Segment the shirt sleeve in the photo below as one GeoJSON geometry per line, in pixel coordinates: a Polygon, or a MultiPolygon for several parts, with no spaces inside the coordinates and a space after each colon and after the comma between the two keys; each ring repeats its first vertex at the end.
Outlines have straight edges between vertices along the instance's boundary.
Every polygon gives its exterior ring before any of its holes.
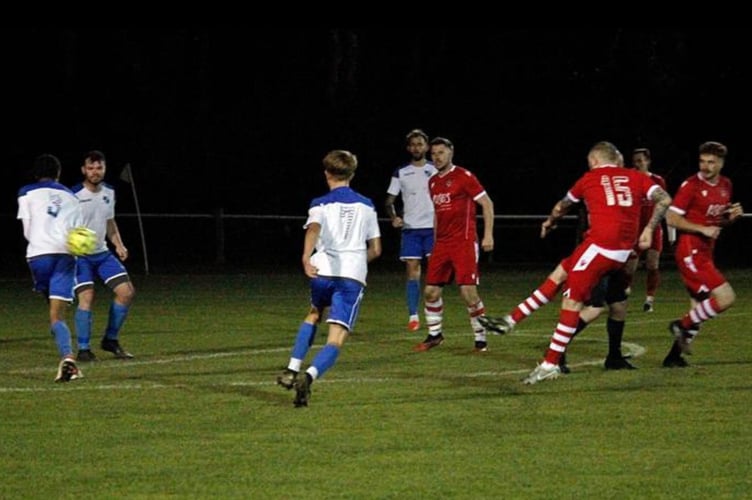
{"type": "Polygon", "coordinates": [[[582,177],[566,192],[566,197],[570,199],[574,203],[579,203],[582,199],[583,195],[583,191],[584,177],[582,177]]]}
{"type": "Polygon", "coordinates": [[[378,219],[376,211],[372,209],[370,215],[369,213],[368,222],[367,235],[366,239],[369,240],[381,237],[380,230],[378,223],[378,219]]]}
{"type": "Polygon", "coordinates": [[[324,211],[322,206],[317,205],[310,207],[307,220],[303,227],[305,229],[307,229],[309,225],[313,223],[317,223],[321,225],[324,218],[324,211]]]}
{"type": "Polygon", "coordinates": [[[30,217],[28,207],[27,199],[24,195],[18,198],[18,210],[17,219],[29,219],[30,217]]]}
{"type": "Polygon", "coordinates": [[[396,176],[392,176],[390,182],[389,186],[387,190],[387,194],[395,196],[399,195],[401,191],[400,181],[399,180],[396,176]]]}
{"type": "Polygon", "coordinates": [[[691,185],[689,181],[684,181],[678,190],[675,196],[672,200],[671,206],[672,210],[683,215],[685,214],[689,206],[690,201],[692,196],[692,192],[691,185]]]}

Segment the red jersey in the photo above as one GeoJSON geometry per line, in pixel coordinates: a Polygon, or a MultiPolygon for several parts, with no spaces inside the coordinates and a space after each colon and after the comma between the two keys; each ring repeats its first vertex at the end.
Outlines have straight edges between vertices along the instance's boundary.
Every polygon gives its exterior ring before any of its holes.
{"type": "MultiPolygon", "coordinates": [[[[698,173],[686,179],[679,188],[669,209],[682,215],[690,222],[707,226],[720,226],[723,221],[732,196],[732,183],[729,178],[719,175],[718,182],[714,185],[708,182],[698,173]]],[[[696,243],[701,247],[712,249],[715,244],[715,240],[696,233],[682,233],[679,237],[689,237],[697,240],[696,243]]]]}
{"type": "Polygon", "coordinates": [[[636,170],[612,165],[605,165],[590,170],[583,175],[567,193],[567,198],[576,203],[583,201],[588,208],[590,227],[584,237],[602,248],[613,250],[631,250],[639,236],[640,229],[640,215],[643,199],[649,198],[654,189],[658,188],[651,178],[636,170]]]}
{"type": "Polygon", "coordinates": [[[435,174],[429,180],[429,189],[435,211],[435,242],[459,242],[469,240],[477,241],[476,224],[476,200],[485,194],[485,190],[476,177],[469,171],[459,166],[453,165],[445,175],[435,174]]]}

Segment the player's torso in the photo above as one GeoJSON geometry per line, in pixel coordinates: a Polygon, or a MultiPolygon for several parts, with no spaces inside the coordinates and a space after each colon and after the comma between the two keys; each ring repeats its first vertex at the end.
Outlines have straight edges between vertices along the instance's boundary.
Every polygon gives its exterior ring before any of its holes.
{"type": "Polygon", "coordinates": [[[603,167],[591,170],[584,175],[575,187],[575,195],[587,205],[590,221],[590,228],[588,235],[594,242],[607,248],[631,248],[638,235],[642,202],[646,195],[646,185],[650,182],[645,175],[635,170],[618,167],[603,167]]]}
{"type": "Polygon", "coordinates": [[[474,191],[482,192],[482,189],[478,190],[477,181],[470,177],[465,169],[456,166],[444,176],[434,175],[429,181],[429,187],[435,213],[437,229],[436,234],[436,241],[458,238],[476,240],[476,210],[473,195],[474,191]]]}
{"type": "Polygon", "coordinates": [[[347,188],[341,188],[313,201],[309,213],[309,222],[318,222],[321,227],[316,247],[317,251],[311,262],[318,267],[322,276],[352,278],[364,283],[367,272],[367,260],[366,255],[367,241],[380,236],[376,212],[371,200],[364,197],[347,188]]]}
{"type": "Polygon", "coordinates": [[[694,223],[704,225],[719,225],[722,221],[726,210],[731,200],[732,188],[730,180],[726,177],[720,176],[717,183],[713,185],[696,175],[686,180],[679,189],[672,203],[673,206],[685,211],[684,215],[687,220],[694,223]]]}
{"type": "Polygon", "coordinates": [[[68,230],[80,222],[80,212],[78,206],[78,201],[71,192],[54,182],[45,187],[39,185],[25,193],[24,200],[19,202],[25,204],[24,209],[30,217],[29,238],[29,244],[27,248],[27,257],[52,253],[67,253],[66,242],[68,230]]]}
{"type": "Polygon", "coordinates": [[[105,240],[108,220],[114,218],[115,210],[115,192],[109,185],[101,184],[99,190],[95,192],[91,191],[82,185],[73,186],[74,193],[79,200],[83,219],[83,224],[97,233],[99,241],[98,252],[106,248],[105,240]]]}
{"type": "Polygon", "coordinates": [[[429,193],[428,180],[436,171],[435,167],[432,164],[428,163],[420,168],[413,165],[408,165],[399,169],[400,190],[404,207],[404,216],[405,228],[409,229],[424,228],[429,228],[433,226],[433,215],[434,207],[429,193]]]}

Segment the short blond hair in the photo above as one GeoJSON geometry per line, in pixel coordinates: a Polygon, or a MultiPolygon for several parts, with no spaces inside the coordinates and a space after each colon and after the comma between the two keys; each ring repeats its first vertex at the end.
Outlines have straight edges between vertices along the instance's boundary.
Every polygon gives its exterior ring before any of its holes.
{"type": "Polygon", "coordinates": [[[322,162],[326,172],[327,172],[335,178],[339,180],[348,180],[353,177],[358,164],[356,156],[350,152],[345,150],[333,150],[326,154],[322,162]]]}
{"type": "Polygon", "coordinates": [[[600,164],[606,164],[623,165],[623,156],[613,143],[606,141],[600,141],[593,146],[588,154],[596,158],[600,164]]]}

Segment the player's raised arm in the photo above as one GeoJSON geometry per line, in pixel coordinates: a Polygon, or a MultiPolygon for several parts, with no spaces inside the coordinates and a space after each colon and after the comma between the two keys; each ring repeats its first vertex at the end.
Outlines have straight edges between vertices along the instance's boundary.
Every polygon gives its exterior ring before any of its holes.
{"type": "Polygon", "coordinates": [[[561,217],[567,214],[570,209],[574,204],[572,200],[565,196],[555,204],[548,218],[542,223],[540,237],[544,238],[558,226],[556,224],[561,217]]]}

